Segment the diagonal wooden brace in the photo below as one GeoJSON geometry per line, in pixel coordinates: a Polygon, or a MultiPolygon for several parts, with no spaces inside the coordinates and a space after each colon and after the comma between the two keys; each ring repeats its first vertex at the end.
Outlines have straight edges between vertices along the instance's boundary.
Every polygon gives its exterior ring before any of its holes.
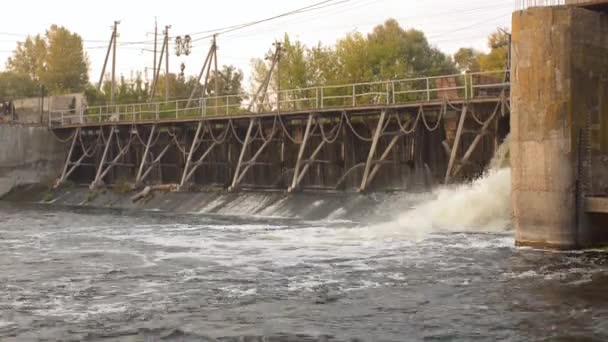
{"type": "Polygon", "coordinates": [[[192,161],[193,156],[199,146],[199,141],[201,137],[201,133],[204,129],[204,125],[203,121],[199,121],[197,129],[190,149],[187,158],[182,177],[180,184],[180,187],[184,186],[188,174],[190,169],[190,165],[192,161]]]}
{"type": "Polygon", "coordinates": [[[382,162],[385,161],[390,153],[396,145],[399,140],[404,136],[400,134],[393,137],[393,138],[384,152],[381,156],[379,160],[374,161],[374,166],[370,174],[367,182],[367,186],[369,186],[375,178],[375,177],[380,170],[380,169],[383,164],[382,162]]]}
{"type": "MultiPolygon", "coordinates": [[[[112,126],[110,132],[110,134],[106,143],[99,166],[98,167],[95,179],[94,180],[90,186],[90,189],[93,190],[98,187],[101,179],[101,174],[105,165],[106,160],[109,149],[110,149],[111,143],[113,141],[115,133],[115,128],[116,127],[112,126]]],[[[104,132],[100,132],[101,135],[104,132]]]]}
{"type": "Polygon", "coordinates": [[[247,149],[251,142],[251,136],[255,121],[255,119],[251,118],[244,142],[242,146],[241,151],[237,165],[234,172],[234,176],[232,184],[228,190],[230,191],[234,191],[236,190],[239,179],[240,172],[245,154],[247,149]]]}
{"type": "Polygon", "coordinates": [[[76,165],[70,169],[69,168],[72,164],[71,160],[76,144],[80,137],[81,129],[77,128],[74,134],[69,152],[68,153],[61,176],[55,183],[55,188],[65,182],[69,176],[74,170],[82,161],[84,159],[84,155],[77,161],[76,165]]]}
{"type": "MultiPolygon", "coordinates": [[[[206,150],[200,158],[195,162],[193,164],[192,168],[182,180],[182,182],[179,186],[184,186],[184,184],[190,180],[198,168],[202,165],[204,161],[218,144],[214,141],[211,146],[206,149],[206,150]]],[[[185,171],[189,170],[186,167],[185,171]]]]}
{"type": "Polygon", "coordinates": [[[246,165],[245,169],[239,174],[235,174],[235,177],[237,177],[232,189],[236,189],[244,177],[250,169],[256,162],[259,157],[270,143],[272,142],[275,134],[277,130],[275,126],[269,137],[262,145],[251,159],[245,163],[246,165]]]}
{"type": "Polygon", "coordinates": [[[137,187],[138,186],[142,183],[143,179],[144,169],[146,162],[156,130],[156,125],[153,125],[149,134],[149,135],[144,153],[138,170],[138,174],[137,174],[135,183],[137,187]]]}
{"type": "Polygon", "coordinates": [[[468,110],[466,105],[464,105],[461,113],[457,131],[454,143],[451,150],[451,154],[444,182],[447,186],[451,178],[452,174],[452,170],[456,159],[460,144],[460,142],[468,110]]]}
{"type": "Polygon", "coordinates": [[[311,134],[314,116],[313,114],[309,114],[306,127],[305,133],[300,147],[296,164],[294,171],[294,174],[291,186],[289,187],[288,192],[292,192],[296,190],[299,182],[298,182],[300,170],[301,169],[302,161],[309,138],[311,134]]]}
{"type": "Polygon", "coordinates": [[[365,168],[363,177],[361,185],[358,192],[364,192],[369,184],[368,180],[371,170],[372,163],[375,156],[378,143],[380,138],[383,134],[384,123],[386,116],[386,110],[383,110],[381,113],[374,136],[370,150],[365,168]]]}

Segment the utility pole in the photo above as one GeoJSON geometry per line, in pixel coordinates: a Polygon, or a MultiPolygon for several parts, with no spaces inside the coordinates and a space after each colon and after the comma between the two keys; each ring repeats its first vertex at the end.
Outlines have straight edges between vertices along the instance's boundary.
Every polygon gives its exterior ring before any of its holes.
{"type": "MultiPolygon", "coordinates": [[[[154,39],[154,47],[153,66],[153,78],[152,82],[153,84],[157,81],[155,81],[156,75],[157,55],[158,37],[158,25],[156,17],[155,19],[154,39]]],[[[152,98],[153,94],[151,94],[152,98]]]]}
{"type": "Polygon", "coordinates": [[[103,84],[103,80],[105,76],[106,69],[109,58],[115,39],[115,33],[117,32],[113,28],[111,38],[109,43],[101,73],[97,88],[98,92],[102,88],[103,84]]]}
{"type": "Polygon", "coordinates": [[[277,110],[279,115],[281,110],[280,106],[281,102],[280,103],[281,85],[281,70],[280,66],[282,50],[282,44],[279,40],[275,43],[276,47],[276,53],[277,75],[278,80],[277,83],[277,110]]]}
{"type": "Polygon", "coordinates": [[[115,99],[116,77],[116,55],[117,45],[118,31],[117,33],[118,24],[120,24],[120,21],[115,21],[114,23],[113,36],[114,37],[113,42],[113,48],[112,69],[112,75],[111,96],[111,104],[115,104],[115,99]]]}
{"type": "Polygon", "coordinates": [[[170,92],[169,91],[169,84],[170,86],[169,77],[169,30],[172,26],[168,25],[166,26],[165,27],[165,56],[166,69],[165,84],[165,101],[169,101],[170,92]]]}
{"type": "Polygon", "coordinates": [[[215,34],[211,46],[208,53],[200,72],[197,80],[192,91],[186,106],[186,108],[189,108],[191,103],[195,97],[199,89],[199,84],[205,75],[201,98],[206,98],[207,89],[210,76],[211,68],[214,58],[215,60],[216,69],[215,87],[216,91],[214,96],[218,96],[219,86],[218,82],[217,61],[217,44],[215,34]]]}

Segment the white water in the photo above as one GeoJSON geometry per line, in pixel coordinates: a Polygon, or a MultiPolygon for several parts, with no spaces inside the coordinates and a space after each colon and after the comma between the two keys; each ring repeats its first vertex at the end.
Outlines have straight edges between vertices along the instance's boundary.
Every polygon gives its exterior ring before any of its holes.
{"type": "Polygon", "coordinates": [[[502,232],[510,229],[512,220],[511,191],[511,171],[508,164],[509,146],[509,138],[507,137],[496,153],[490,164],[490,169],[481,177],[471,183],[441,188],[434,192],[432,198],[417,205],[398,215],[394,221],[365,229],[364,234],[375,238],[410,238],[419,240],[433,233],[444,232],[502,232]]]}

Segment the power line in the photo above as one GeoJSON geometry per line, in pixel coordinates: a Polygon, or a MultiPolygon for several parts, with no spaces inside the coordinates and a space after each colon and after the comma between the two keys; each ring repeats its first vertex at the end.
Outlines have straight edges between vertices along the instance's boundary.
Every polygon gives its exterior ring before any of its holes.
{"type": "Polygon", "coordinates": [[[193,42],[202,40],[210,38],[214,36],[231,32],[263,23],[267,22],[288,16],[312,11],[352,1],[353,0],[342,0],[335,2],[337,0],[326,0],[315,4],[304,7],[294,10],[270,17],[263,19],[239,25],[235,25],[226,28],[213,31],[212,30],[213,34],[203,37],[198,38],[193,40],[193,42]],[[323,5],[334,2],[333,4],[326,6],[322,6],[323,5]]]}

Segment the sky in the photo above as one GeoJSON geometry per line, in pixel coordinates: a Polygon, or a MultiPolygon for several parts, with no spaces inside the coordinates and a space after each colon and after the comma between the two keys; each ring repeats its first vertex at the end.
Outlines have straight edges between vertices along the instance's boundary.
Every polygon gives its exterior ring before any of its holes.
{"type": "MultiPolygon", "coordinates": [[[[3,4],[3,17],[0,21],[0,70],[5,69],[5,62],[18,42],[24,40],[26,36],[44,32],[52,24],[61,25],[82,36],[90,62],[90,81],[99,79],[113,22],[119,20],[119,45],[117,53],[117,72],[129,78],[137,71],[149,71],[142,76],[152,78],[154,25],[157,21],[160,33],[166,25],[171,25],[170,37],[191,35],[195,40],[190,56],[176,56],[171,44],[170,72],[178,72],[182,62],[186,65],[185,73],[189,75],[198,74],[210,46],[209,33],[198,33],[259,20],[319,3],[323,0],[219,0],[130,1],[126,0],[84,1],[55,0],[51,1],[19,0],[3,4]]],[[[297,39],[310,46],[318,44],[331,45],[350,32],[368,33],[377,25],[390,18],[396,19],[402,27],[419,29],[425,32],[430,43],[444,52],[452,54],[461,47],[472,47],[487,51],[487,36],[498,27],[510,27],[511,12],[516,8],[514,0],[332,0],[314,10],[285,17],[220,35],[218,39],[218,61],[220,65],[231,64],[243,70],[247,78],[251,70],[251,59],[261,57],[272,48],[272,43],[287,33],[293,39],[297,39]]]]}

